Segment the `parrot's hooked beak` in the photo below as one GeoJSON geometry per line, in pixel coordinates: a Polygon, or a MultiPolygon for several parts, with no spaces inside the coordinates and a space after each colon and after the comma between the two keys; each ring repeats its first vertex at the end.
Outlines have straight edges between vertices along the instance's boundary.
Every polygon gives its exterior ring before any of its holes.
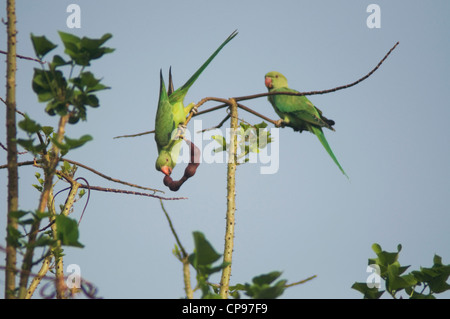
{"type": "Polygon", "coordinates": [[[172,169],[170,167],[166,166],[162,166],[161,169],[161,170],[166,176],[170,176],[172,172],[172,169]]]}
{"type": "Polygon", "coordinates": [[[271,89],[273,85],[272,84],[272,79],[269,77],[265,77],[265,86],[269,89],[271,89]]]}

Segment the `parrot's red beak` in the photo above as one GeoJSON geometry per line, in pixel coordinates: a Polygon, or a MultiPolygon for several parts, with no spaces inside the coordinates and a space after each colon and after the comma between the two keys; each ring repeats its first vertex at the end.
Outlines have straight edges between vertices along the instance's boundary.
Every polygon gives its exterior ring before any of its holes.
{"type": "Polygon", "coordinates": [[[273,88],[272,87],[272,79],[269,77],[265,77],[265,86],[269,89],[273,88]]]}
{"type": "Polygon", "coordinates": [[[163,166],[162,165],[161,170],[166,176],[170,176],[172,171],[173,170],[169,167],[167,166],[163,166]]]}

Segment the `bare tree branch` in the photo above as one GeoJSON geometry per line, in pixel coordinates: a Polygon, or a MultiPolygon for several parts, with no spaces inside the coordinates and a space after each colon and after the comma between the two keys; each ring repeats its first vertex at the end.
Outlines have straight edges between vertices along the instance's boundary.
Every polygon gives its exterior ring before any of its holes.
{"type": "MultiPolygon", "coordinates": [[[[45,64],[46,62],[43,61],[38,59],[25,56],[16,54],[15,57],[22,59],[33,61],[37,62],[41,64],[45,64]]],[[[6,54],[8,53],[2,50],[0,50],[0,53],[2,54],[6,54]]]]}
{"type": "Polygon", "coordinates": [[[97,191],[108,192],[124,194],[142,196],[151,197],[163,200],[184,200],[189,198],[183,197],[165,197],[152,194],[145,193],[126,190],[118,189],[108,188],[97,186],[88,185],[80,184],[80,188],[88,189],[97,191]]]}

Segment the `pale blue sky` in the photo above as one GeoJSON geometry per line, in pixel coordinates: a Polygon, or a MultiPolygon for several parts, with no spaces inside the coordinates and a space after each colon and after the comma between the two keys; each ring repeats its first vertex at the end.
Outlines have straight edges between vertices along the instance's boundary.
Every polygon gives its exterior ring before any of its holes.
{"type": "MultiPolygon", "coordinates": [[[[173,68],[175,87],[182,85],[233,30],[238,29],[239,35],[226,46],[189,91],[186,102],[196,102],[206,96],[229,97],[265,92],[264,74],[275,69],[288,77],[290,86],[300,91],[323,90],[352,82],[370,71],[398,40],[401,44],[374,75],[357,86],[331,94],[309,97],[335,123],[336,132],[326,131],[326,136],[336,156],[351,180],[344,177],[315,137],[307,132],[299,134],[288,128],[279,131],[279,171],[272,175],[260,175],[260,164],[247,164],[237,169],[236,229],[232,284],[249,282],[253,276],[276,270],[284,271],[282,277],[292,283],[313,275],[319,276],[309,283],[287,289],[284,298],[360,298],[362,294],[350,288],[354,281],[366,281],[367,258],[375,256],[370,247],[375,241],[388,251],[394,251],[400,242],[403,246],[399,262],[414,269],[421,266],[430,267],[434,253],[441,255],[444,263],[450,263],[450,166],[450,130],[448,124],[450,109],[447,96],[450,83],[449,1],[235,1],[21,1],[17,3],[18,54],[33,55],[29,34],[45,35],[61,47],[57,30],[95,38],[111,32],[114,37],[106,44],[117,51],[93,63],[92,71],[113,89],[99,93],[101,108],[89,110],[87,122],[68,127],[67,134],[73,138],[90,133],[95,139],[67,156],[111,176],[137,184],[164,189],[162,174],[154,169],[156,146],[152,135],[132,139],[112,140],[114,136],[153,130],[159,87],[159,69],[163,69],[166,79],[169,66],[173,68]],[[81,30],[66,27],[66,6],[76,2],[81,6],[81,30]],[[381,7],[381,29],[368,29],[366,7],[373,2],[381,7]]],[[[178,298],[183,296],[181,264],[171,253],[175,242],[157,199],[93,192],[80,228],[83,249],[66,249],[65,265],[78,264],[84,277],[99,287],[99,295],[108,298],[178,298]]],[[[226,164],[201,164],[195,175],[176,193],[166,191],[166,196],[187,196],[189,200],[165,203],[182,243],[190,253],[193,248],[192,231],[202,231],[220,253],[223,248],[226,201],[226,164]]],[[[18,64],[17,107],[45,125],[55,125],[57,119],[46,116],[31,89],[34,62],[19,60],[18,64]]],[[[35,210],[39,193],[33,188],[35,167],[20,168],[20,209],[35,210]]],[[[276,120],[276,115],[265,97],[244,104],[276,120]]],[[[125,188],[80,169],[76,172],[97,186],[125,188]]],[[[203,128],[217,124],[226,113],[220,110],[203,117],[203,128]]],[[[6,209],[6,171],[2,169],[0,191],[4,198],[2,212],[6,209]]],[[[240,117],[251,123],[261,122],[255,117],[240,111],[240,117]]],[[[5,27],[0,32],[0,48],[6,48],[5,27]]],[[[185,164],[180,164],[174,171],[174,178],[181,177],[185,164]]],[[[0,222],[0,237],[4,238],[5,214],[0,222]]],[[[73,217],[78,219],[82,206],[80,202],[73,217]]],[[[4,119],[0,118],[4,143],[4,119]]],[[[23,155],[20,160],[31,160],[30,155],[23,155]]],[[[4,74],[6,65],[2,62],[0,72],[4,74]]],[[[2,75],[0,85],[5,88],[5,79],[2,75]]],[[[1,163],[7,162],[4,151],[1,163]]]]}

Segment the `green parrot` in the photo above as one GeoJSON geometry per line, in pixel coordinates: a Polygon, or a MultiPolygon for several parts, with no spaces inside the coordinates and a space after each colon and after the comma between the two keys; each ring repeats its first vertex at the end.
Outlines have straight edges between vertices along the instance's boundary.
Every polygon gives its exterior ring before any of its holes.
{"type": "Polygon", "coordinates": [[[161,71],[160,76],[160,92],[155,124],[155,139],[158,151],[158,157],[155,166],[157,170],[163,172],[166,176],[170,176],[175,165],[181,146],[181,139],[176,138],[176,133],[179,126],[183,126],[188,115],[195,106],[194,102],[185,107],[184,104],[184,99],[189,89],[199,76],[225,45],[233,39],[237,35],[237,31],[234,31],[218,48],[194,74],[189,78],[185,84],[176,90],[173,87],[171,69],[169,73],[169,87],[167,93],[161,71]]]}
{"type": "MultiPolygon", "coordinates": [[[[319,109],[312,104],[306,96],[284,95],[269,95],[268,99],[275,111],[281,118],[280,123],[284,124],[291,127],[296,131],[309,131],[317,136],[323,146],[344,175],[348,177],[333,153],[322,131],[322,126],[334,131],[333,126],[335,122],[324,117],[319,109]]],[[[297,91],[289,88],[286,77],[279,72],[273,71],[265,74],[265,84],[270,92],[287,92],[300,93],[297,91]]]]}

